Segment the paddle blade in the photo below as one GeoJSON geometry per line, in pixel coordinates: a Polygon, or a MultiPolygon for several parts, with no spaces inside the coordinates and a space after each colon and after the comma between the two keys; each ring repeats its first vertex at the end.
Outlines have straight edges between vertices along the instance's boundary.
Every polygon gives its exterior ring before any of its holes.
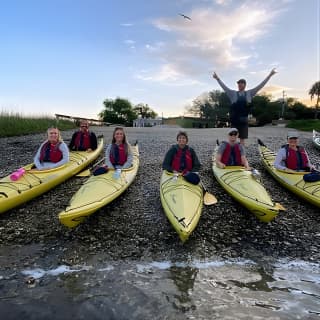
{"type": "Polygon", "coordinates": [[[208,206],[211,205],[216,204],[217,202],[217,201],[216,197],[212,194],[208,192],[205,192],[204,196],[203,200],[204,198],[204,204],[208,206]]]}
{"type": "Polygon", "coordinates": [[[89,169],[85,169],[87,170],[84,170],[77,174],[76,177],[88,177],[92,174],[91,173],[89,169]]]}
{"type": "Polygon", "coordinates": [[[257,140],[259,145],[266,147],[266,146],[262,141],[262,140],[258,138],[257,140]]]}
{"type": "Polygon", "coordinates": [[[278,210],[282,211],[286,211],[286,210],[280,203],[276,203],[275,206],[278,210]]]}

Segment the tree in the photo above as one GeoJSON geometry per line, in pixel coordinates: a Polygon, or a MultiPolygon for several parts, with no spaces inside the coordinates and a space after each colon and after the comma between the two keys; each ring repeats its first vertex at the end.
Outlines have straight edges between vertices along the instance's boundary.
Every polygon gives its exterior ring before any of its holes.
{"type": "Polygon", "coordinates": [[[140,104],[135,105],[133,109],[133,110],[137,115],[141,115],[143,119],[144,118],[149,118],[153,119],[157,117],[157,113],[153,110],[150,108],[148,104],[138,103],[140,104]]]}
{"type": "Polygon", "coordinates": [[[319,81],[315,83],[314,83],[309,91],[309,94],[311,98],[311,101],[315,96],[317,97],[315,109],[315,119],[319,118],[318,117],[319,108],[320,96],[320,81],[319,81]]]}
{"type": "Polygon", "coordinates": [[[133,109],[132,105],[129,100],[123,98],[117,97],[115,100],[111,99],[107,99],[103,102],[105,109],[100,112],[98,116],[104,121],[115,124],[120,124],[128,126],[132,126],[132,122],[137,118],[137,116],[133,109]]]}
{"type": "Polygon", "coordinates": [[[203,93],[195,99],[193,100],[192,105],[187,108],[188,113],[200,118],[200,119],[204,119],[213,122],[217,126],[219,122],[223,122],[228,121],[229,103],[228,99],[225,93],[218,90],[214,90],[212,91],[203,93]]]}

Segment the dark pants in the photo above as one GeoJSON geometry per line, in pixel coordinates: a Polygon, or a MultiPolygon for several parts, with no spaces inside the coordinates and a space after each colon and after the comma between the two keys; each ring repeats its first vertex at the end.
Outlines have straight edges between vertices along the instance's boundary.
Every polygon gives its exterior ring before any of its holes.
{"type": "Polygon", "coordinates": [[[231,123],[231,127],[237,128],[239,132],[239,138],[242,139],[247,139],[248,137],[248,123],[238,124],[240,123],[231,123]]]}

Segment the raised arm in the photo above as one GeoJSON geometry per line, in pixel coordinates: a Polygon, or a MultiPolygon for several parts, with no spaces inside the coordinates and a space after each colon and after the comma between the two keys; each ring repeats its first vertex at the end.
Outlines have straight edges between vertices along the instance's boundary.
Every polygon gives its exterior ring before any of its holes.
{"type": "Polygon", "coordinates": [[[249,94],[250,92],[251,97],[255,96],[259,90],[261,90],[269,80],[276,72],[275,68],[273,68],[265,79],[257,86],[247,91],[249,94]]]}
{"type": "Polygon", "coordinates": [[[213,74],[213,78],[217,80],[218,83],[225,92],[227,93],[231,91],[233,91],[233,90],[227,87],[218,76],[215,71],[213,74]]]}

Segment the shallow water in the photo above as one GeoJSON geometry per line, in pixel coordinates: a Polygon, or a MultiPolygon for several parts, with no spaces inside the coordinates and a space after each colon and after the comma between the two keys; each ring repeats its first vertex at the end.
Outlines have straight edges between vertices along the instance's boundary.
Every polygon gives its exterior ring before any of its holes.
{"type": "Polygon", "coordinates": [[[7,274],[0,274],[0,284],[1,288],[0,307],[1,313],[8,319],[22,318],[27,319],[65,319],[69,318],[80,319],[245,319],[320,319],[320,265],[299,261],[279,261],[261,264],[248,260],[224,260],[214,259],[205,261],[193,260],[185,262],[160,261],[146,262],[116,262],[70,266],[61,265],[50,268],[32,268],[17,270],[14,276],[7,274]]]}

